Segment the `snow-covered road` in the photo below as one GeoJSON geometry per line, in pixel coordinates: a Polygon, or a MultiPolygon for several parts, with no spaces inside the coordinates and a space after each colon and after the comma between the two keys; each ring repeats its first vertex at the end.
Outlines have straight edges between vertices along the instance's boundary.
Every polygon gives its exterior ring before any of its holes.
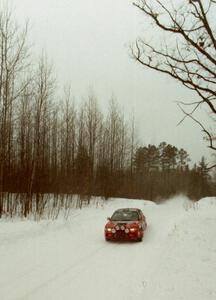
{"type": "Polygon", "coordinates": [[[111,300],[144,300],[212,300],[216,298],[216,199],[204,199],[191,208],[187,198],[180,197],[170,200],[160,205],[148,201],[121,199],[112,199],[101,205],[86,207],[81,210],[74,210],[68,220],[60,219],[53,221],[42,221],[38,223],[30,221],[18,221],[0,220],[0,300],[82,300],[111,300]],[[139,243],[106,243],[103,236],[103,230],[106,219],[118,207],[137,207],[142,209],[147,218],[148,226],[143,242],[139,243]]]}

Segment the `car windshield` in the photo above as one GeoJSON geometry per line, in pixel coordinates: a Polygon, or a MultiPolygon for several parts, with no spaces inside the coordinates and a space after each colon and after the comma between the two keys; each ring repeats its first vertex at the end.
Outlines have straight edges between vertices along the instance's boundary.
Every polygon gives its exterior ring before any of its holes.
{"type": "Polygon", "coordinates": [[[111,218],[112,221],[137,221],[139,218],[138,212],[137,211],[129,210],[119,210],[114,212],[111,218]]]}

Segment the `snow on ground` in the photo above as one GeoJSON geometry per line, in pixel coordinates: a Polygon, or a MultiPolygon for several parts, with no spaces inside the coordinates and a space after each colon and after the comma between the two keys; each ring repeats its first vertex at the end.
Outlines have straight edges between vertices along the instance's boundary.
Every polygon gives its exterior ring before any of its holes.
{"type": "Polygon", "coordinates": [[[27,220],[0,220],[0,300],[7,300],[104,300],[108,299],[121,300],[181,300],[216,300],[216,198],[203,199],[193,205],[182,195],[158,205],[151,202],[142,200],[112,199],[99,205],[92,205],[81,210],[73,210],[67,220],[62,219],[36,222],[27,220]],[[104,241],[103,230],[106,219],[116,209],[121,207],[137,207],[142,209],[147,218],[148,226],[143,242],[139,243],[109,243],[104,241]]]}

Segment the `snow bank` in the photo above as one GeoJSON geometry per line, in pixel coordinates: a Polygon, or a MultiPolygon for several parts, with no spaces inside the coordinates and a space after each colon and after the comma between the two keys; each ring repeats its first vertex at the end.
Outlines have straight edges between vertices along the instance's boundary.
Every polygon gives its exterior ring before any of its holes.
{"type": "Polygon", "coordinates": [[[197,203],[198,208],[204,208],[209,209],[213,208],[211,209],[216,209],[216,197],[207,197],[200,199],[197,203]]]}

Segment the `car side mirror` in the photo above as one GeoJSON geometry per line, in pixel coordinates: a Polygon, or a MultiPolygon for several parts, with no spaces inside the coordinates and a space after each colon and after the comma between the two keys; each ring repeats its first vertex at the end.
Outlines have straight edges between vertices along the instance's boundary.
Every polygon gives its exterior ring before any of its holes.
{"type": "Polygon", "coordinates": [[[106,220],[111,221],[111,218],[109,217],[106,218],[108,219],[106,220]]]}

